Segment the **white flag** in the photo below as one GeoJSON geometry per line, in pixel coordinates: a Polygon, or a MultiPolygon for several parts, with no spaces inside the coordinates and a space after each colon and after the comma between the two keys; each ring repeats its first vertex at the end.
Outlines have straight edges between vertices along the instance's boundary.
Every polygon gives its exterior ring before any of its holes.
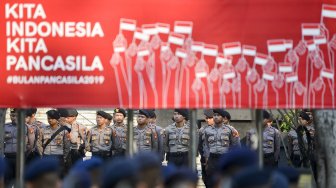
{"type": "Polygon", "coordinates": [[[289,83],[298,81],[298,75],[295,73],[291,73],[293,74],[288,74],[286,77],[286,82],[289,83]]]}
{"type": "Polygon", "coordinates": [[[317,36],[321,35],[321,28],[320,24],[314,23],[304,23],[301,28],[302,30],[302,35],[305,36],[317,36]]]}
{"type": "Polygon", "coordinates": [[[217,56],[218,52],[218,46],[216,45],[209,44],[205,44],[203,49],[203,53],[204,55],[213,56],[217,56]]]}
{"type": "Polygon", "coordinates": [[[144,41],[149,41],[149,37],[150,39],[149,35],[148,35],[144,33],[143,32],[141,28],[136,28],[136,30],[134,34],[134,38],[137,39],[144,41]]]}
{"type": "Polygon", "coordinates": [[[193,23],[188,21],[176,21],[174,25],[174,32],[176,33],[187,34],[191,35],[192,33],[193,23]]]}
{"type": "Polygon", "coordinates": [[[331,5],[323,4],[322,9],[322,17],[332,18],[336,18],[336,5],[331,5]]]}
{"type": "Polygon", "coordinates": [[[143,34],[144,33],[148,35],[154,35],[158,34],[158,30],[156,26],[156,24],[146,24],[142,25],[143,34]]]}
{"type": "Polygon", "coordinates": [[[247,45],[243,45],[243,53],[242,51],[243,55],[250,56],[255,56],[256,54],[256,50],[258,49],[254,46],[247,45]]]}
{"type": "Polygon", "coordinates": [[[258,53],[257,53],[255,57],[254,62],[255,64],[263,66],[266,65],[268,58],[268,56],[264,54],[258,53]]]}
{"type": "Polygon", "coordinates": [[[328,43],[327,42],[326,36],[322,35],[323,36],[314,36],[314,43],[317,45],[324,44],[328,43]]]}
{"type": "Polygon", "coordinates": [[[168,38],[168,42],[174,44],[182,46],[184,43],[184,39],[185,39],[184,35],[175,33],[170,33],[169,37],[168,38]]]}
{"type": "Polygon", "coordinates": [[[157,23],[156,26],[159,33],[168,34],[170,31],[170,25],[169,24],[161,23],[157,23]]]}
{"type": "Polygon", "coordinates": [[[322,69],[320,75],[322,76],[320,77],[324,77],[332,80],[334,79],[334,72],[332,70],[328,69],[322,69]]]}
{"type": "Polygon", "coordinates": [[[275,77],[275,73],[265,72],[263,74],[263,78],[264,80],[273,81],[275,77]]]}
{"type": "Polygon", "coordinates": [[[232,55],[236,55],[241,54],[241,43],[239,42],[234,42],[230,43],[225,43],[222,45],[224,54],[225,56],[232,55]]]}
{"type": "Polygon", "coordinates": [[[280,63],[279,66],[279,72],[286,73],[293,72],[293,68],[292,64],[286,63],[280,63]]]}
{"type": "Polygon", "coordinates": [[[268,47],[268,51],[269,53],[276,52],[285,52],[287,48],[286,45],[285,40],[281,39],[277,39],[273,40],[268,40],[267,43],[268,47]]]}
{"type": "Polygon", "coordinates": [[[135,20],[127,19],[122,18],[120,21],[120,29],[122,30],[135,31],[136,29],[136,22],[135,20]]]}
{"type": "Polygon", "coordinates": [[[204,44],[203,42],[199,42],[193,41],[191,46],[191,50],[194,52],[203,52],[204,44]]]}
{"type": "Polygon", "coordinates": [[[183,59],[187,57],[187,51],[186,50],[181,48],[177,48],[175,53],[176,57],[178,57],[183,58],[183,59]]]}

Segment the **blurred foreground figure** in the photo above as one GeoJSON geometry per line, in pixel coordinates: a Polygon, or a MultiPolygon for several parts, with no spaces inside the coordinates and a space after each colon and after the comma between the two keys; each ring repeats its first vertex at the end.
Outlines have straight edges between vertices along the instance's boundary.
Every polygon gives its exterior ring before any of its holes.
{"type": "Polygon", "coordinates": [[[289,187],[292,188],[298,188],[298,186],[300,174],[298,170],[292,167],[286,166],[282,167],[280,167],[276,170],[283,175],[288,179],[289,183],[289,187]]]}
{"type": "Polygon", "coordinates": [[[258,158],[256,152],[246,148],[236,148],[221,156],[218,163],[217,168],[218,166],[216,174],[212,177],[211,176],[212,180],[216,183],[217,187],[223,188],[230,187],[232,182],[232,177],[239,173],[248,168],[253,167],[258,165],[258,158]]]}
{"type": "Polygon", "coordinates": [[[79,169],[75,169],[71,171],[65,179],[64,179],[62,188],[89,188],[94,187],[96,186],[92,186],[90,176],[88,172],[84,170],[79,169]]]}
{"type": "Polygon", "coordinates": [[[169,168],[165,170],[168,171],[165,178],[165,188],[196,188],[197,186],[198,177],[196,173],[190,169],[185,167],[179,168],[171,167],[167,167],[165,168],[169,168]]]}
{"type": "Polygon", "coordinates": [[[108,164],[103,173],[103,179],[102,188],[145,188],[145,186],[141,186],[139,179],[137,165],[131,159],[125,158],[116,158],[109,164],[108,164]]]}
{"type": "Polygon", "coordinates": [[[58,188],[61,186],[59,176],[59,161],[55,158],[44,158],[40,159],[36,159],[34,160],[28,165],[26,170],[24,180],[25,178],[25,187],[28,188],[58,188]]]}
{"type": "Polygon", "coordinates": [[[281,174],[277,172],[274,172],[270,169],[260,169],[257,167],[252,167],[245,170],[244,170],[233,177],[232,182],[232,188],[288,188],[288,181],[286,177],[285,177],[281,174]]]}
{"type": "MultiPolygon", "coordinates": [[[[104,164],[104,163],[103,159],[96,157],[92,157],[91,159],[83,161],[78,161],[75,165],[71,171],[85,171],[88,173],[88,177],[90,180],[90,184],[92,184],[92,187],[100,187],[101,185],[102,168],[104,164]]],[[[74,173],[75,176],[79,174],[78,173],[74,173]]],[[[82,179],[78,179],[78,181],[80,180],[82,179]]]]}
{"type": "Polygon", "coordinates": [[[158,154],[153,152],[145,152],[137,154],[134,158],[134,160],[137,165],[137,167],[139,171],[139,177],[141,181],[145,183],[147,187],[151,188],[152,187],[159,188],[163,188],[163,182],[161,172],[161,162],[160,158],[158,154]]]}

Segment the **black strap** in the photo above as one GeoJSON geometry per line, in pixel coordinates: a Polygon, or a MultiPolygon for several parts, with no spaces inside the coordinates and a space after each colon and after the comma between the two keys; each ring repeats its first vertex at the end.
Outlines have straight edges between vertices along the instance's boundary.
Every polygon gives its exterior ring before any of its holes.
{"type": "Polygon", "coordinates": [[[45,149],[50,143],[58,134],[64,130],[67,130],[70,134],[71,130],[71,129],[64,125],[65,126],[61,126],[55,133],[54,132],[50,139],[46,140],[48,141],[43,145],[43,152],[45,149]]]}

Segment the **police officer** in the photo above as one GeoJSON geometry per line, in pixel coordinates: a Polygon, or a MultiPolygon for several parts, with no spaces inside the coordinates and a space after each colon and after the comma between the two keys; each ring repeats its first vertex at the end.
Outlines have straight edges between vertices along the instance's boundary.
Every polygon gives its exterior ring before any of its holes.
{"type": "MultiPolygon", "coordinates": [[[[8,172],[6,173],[5,180],[5,184],[9,184],[15,176],[16,170],[16,163],[17,143],[17,124],[16,109],[10,109],[10,115],[11,123],[6,123],[4,126],[4,152],[5,158],[8,164],[8,172]]],[[[27,130],[27,126],[25,126],[25,130],[26,134],[25,135],[26,143],[28,143],[28,137],[30,133],[27,130]]],[[[28,149],[26,146],[26,150],[28,149]]]]}
{"type": "Polygon", "coordinates": [[[213,109],[214,116],[213,114],[214,122],[214,126],[205,129],[204,134],[204,155],[206,163],[207,172],[207,176],[210,177],[206,180],[207,184],[207,187],[213,187],[213,182],[209,178],[213,177],[218,162],[221,155],[228,152],[232,148],[236,147],[240,147],[240,140],[239,135],[236,129],[229,125],[229,122],[231,118],[230,114],[226,111],[222,109],[213,109]]]}
{"type": "Polygon", "coordinates": [[[109,126],[111,125],[112,121],[113,118],[111,114],[107,113],[106,114],[107,118],[106,121],[106,125],[109,126]]]}
{"type": "Polygon", "coordinates": [[[70,129],[65,126],[61,126],[58,122],[60,116],[57,110],[50,110],[46,112],[49,125],[46,125],[41,128],[39,134],[38,139],[37,146],[39,153],[45,157],[53,157],[58,159],[61,169],[62,175],[64,174],[65,166],[65,161],[70,151],[70,129]]]}
{"type": "Polygon", "coordinates": [[[148,125],[149,114],[148,110],[139,110],[139,113],[137,117],[137,121],[138,125],[134,128],[134,142],[136,143],[138,152],[149,151],[158,152],[158,136],[155,130],[151,129],[148,125]]]}
{"type": "Polygon", "coordinates": [[[97,111],[96,115],[96,119],[97,125],[89,130],[88,133],[87,137],[89,146],[93,156],[101,157],[102,159],[107,160],[111,157],[112,151],[112,146],[113,140],[112,135],[113,137],[113,132],[112,128],[106,125],[106,123],[108,118],[108,114],[106,112],[102,111],[97,111]]]}
{"type": "Polygon", "coordinates": [[[28,129],[29,134],[28,139],[26,157],[26,161],[27,165],[33,158],[40,156],[39,155],[36,145],[37,147],[38,136],[41,128],[45,126],[42,122],[36,120],[35,116],[37,111],[37,109],[35,108],[30,108],[25,110],[26,117],[25,120],[26,125],[28,129]]]}
{"type": "Polygon", "coordinates": [[[204,132],[208,127],[212,127],[214,125],[213,114],[213,110],[211,109],[206,109],[208,110],[204,110],[204,114],[206,123],[206,125],[201,127],[199,131],[199,139],[198,150],[200,154],[200,158],[202,173],[202,179],[205,185],[206,183],[207,185],[206,181],[207,179],[205,167],[206,166],[204,154],[203,150],[204,146],[204,132]]]}
{"type": "Polygon", "coordinates": [[[166,158],[168,162],[168,166],[171,163],[179,167],[182,166],[187,166],[188,164],[188,153],[190,142],[190,135],[189,137],[190,127],[188,123],[187,124],[188,116],[188,110],[184,109],[175,109],[174,112],[174,121],[176,122],[170,125],[165,129],[164,136],[164,149],[166,153],[166,158]]]}
{"type": "Polygon", "coordinates": [[[314,126],[313,121],[313,112],[311,110],[307,110],[307,109],[303,111],[307,112],[305,113],[309,115],[310,121],[308,121],[308,125],[306,127],[310,134],[311,140],[311,145],[310,158],[312,170],[314,175],[315,181],[317,181],[317,161],[316,142],[316,135],[314,126]]]}
{"type": "Polygon", "coordinates": [[[150,128],[155,131],[158,136],[158,152],[160,156],[162,162],[164,160],[164,156],[163,141],[163,137],[164,129],[156,124],[156,117],[155,110],[148,110],[149,116],[149,122],[148,124],[149,128],[150,128]]]}
{"type": "Polygon", "coordinates": [[[288,135],[288,150],[290,157],[291,160],[294,167],[301,167],[302,163],[306,168],[308,164],[303,164],[309,158],[305,158],[305,161],[303,157],[310,157],[304,155],[310,155],[305,151],[309,143],[311,147],[311,137],[309,132],[307,128],[310,118],[308,114],[306,112],[302,111],[299,115],[299,126],[295,129],[297,130],[291,129],[288,135]],[[299,133],[301,137],[303,142],[302,144],[303,148],[301,148],[303,152],[306,152],[303,154],[301,153],[300,146],[300,142],[298,134],[299,133]],[[309,142],[308,144],[308,137],[309,139],[310,144],[309,142]]]}
{"type": "Polygon", "coordinates": [[[60,124],[64,126],[66,126],[71,129],[70,136],[70,152],[68,156],[67,157],[67,167],[69,167],[74,164],[77,160],[82,160],[85,155],[85,149],[88,149],[88,144],[85,142],[87,141],[86,136],[86,127],[76,122],[76,119],[78,115],[78,113],[76,109],[58,109],[58,111],[60,115],[60,124]]]}
{"type": "Polygon", "coordinates": [[[124,156],[125,156],[126,152],[127,142],[127,127],[124,123],[124,120],[126,116],[126,111],[123,109],[116,108],[114,111],[113,118],[114,124],[112,125],[112,129],[115,134],[114,137],[115,138],[114,140],[112,154],[113,157],[124,156]]]}
{"type": "Polygon", "coordinates": [[[280,133],[276,128],[272,127],[272,119],[269,113],[265,110],[263,112],[263,122],[264,126],[263,133],[263,142],[262,142],[264,157],[264,166],[275,167],[277,166],[279,158],[280,148],[280,133]]]}

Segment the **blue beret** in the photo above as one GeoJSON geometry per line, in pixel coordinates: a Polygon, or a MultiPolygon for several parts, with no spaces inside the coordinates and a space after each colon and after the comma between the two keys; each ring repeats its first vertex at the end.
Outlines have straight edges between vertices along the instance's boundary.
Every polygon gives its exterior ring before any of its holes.
{"type": "Polygon", "coordinates": [[[205,111],[204,109],[204,114],[206,117],[213,118],[213,115],[214,113],[212,109],[206,109],[205,111]]]}
{"type": "Polygon", "coordinates": [[[126,111],[124,109],[120,108],[116,108],[115,110],[114,108],[114,113],[119,113],[123,114],[124,117],[126,117],[126,111]]]}
{"type": "Polygon", "coordinates": [[[222,109],[215,109],[214,108],[213,113],[216,113],[222,116],[223,117],[225,117],[230,120],[231,118],[231,117],[230,113],[222,109]]]}
{"type": "Polygon", "coordinates": [[[134,156],[134,158],[135,162],[140,170],[143,169],[155,167],[159,167],[158,168],[161,166],[161,162],[159,156],[158,157],[157,153],[151,152],[141,152],[134,156]]]}
{"type": "Polygon", "coordinates": [[[111,114],[110,113],[106,113],[107,117],[107,119],[111,121],[113,118],[111,114]]]}
{"type": "Polygon", "coordinates": [[[299,179],[300,174],[298,170],[292,167],[286,166],[281,166],[277,168],[277,171],[287,177],[288,181],[291,183],[297,183],[299,179]]]}
{"type": "Polygon", "coordinates": [[[148,119],[150,116],[149,111],[147,110],[139,110],[139,114],[146,116],[148,119]]]}
{"type": "Polygon", "coordinates": [[[37,110],[37,108],[28,108],[30,109],[25,109],[25,115],[29,117],[30,117],[34,114],[36,114],[37,110]]]}
{"type": "Polygon", "coordinates": [[[170,186],[178,182],[182,182],[186,181],[195,183],[196,184],[197,184],[198,178],[197,173],[194,171],[188,168],[184,167],[177,169],[173,171],[173,172],[165,181],[165,185],[170,186]]]}
{"type": "Polygon", "coordinates": [[[248,167],[253,166],[258,164],[258,159],[257,154],[253,151],[247,148],[234,148],[227,153],[221,156],[221,157],[218,163],[218,167],[221,173],[225,174],[229,168],[237,166],[244,167],[248,167]]]}
{"type": "Polygon", "coordinates": [[[310,121],[310,117],[309,116],[306,112],[302,111],[301,111],[299,116],[303,119],[307,121],[310,121]]]}
{"type": "Polygon", "coordinates": [[[265,110],[263,110],[263,119],[270,119],[270,114],[265,110]]]}
{"type": "Polygon", "coordinates": [[[272,175],[272,186],[270,187],[275,188],[280,188],[289,187],[289,184],[287,178],[282,174],[278,172],[273,172],[272,175]]]}
{"type": "Polygon", "coordinates": [[[155,110],[148,110],[149,116],[149,118],[156,118],[155,110]]]}
{"type": "Polygon", "coordinates": [[[59,169],[59,161],[55,158],[50,158],[46,157],[48,158],[37,159],[33,160],[27,167],[26,171],[25,172],[25,181],[33,181],[46,173],[52,172],[56,172],[57,173],[59,169]]]}
{"type": "Polygon", "coordinates": [[[174,111],[179,113],[180,114],[187,120],[188,120],[189,112],[189,110],[185,109],[175,109],[174,111]]]}
{"type": "Polygon", "coordinates": [[[64,179],[62,188],[90,188],[92,183],[91,180],[90,174],[86,170],[78,169],[73,169],[64,179]]]}
{"type": "Polygon", "coordinates": [[[79,114],[78,113],[76,109],[67,109],[61,108],[57,110],[59,113],[60,117],[75,117],[79,114]]]}
{"type": "Polygon", "coordinates": [[[110,164],[108,164],[105,171],[103,175],[103,180],[102,187],[104,188],[108,188],[113,187],[119,182],[125,179],[128,179],[137,178],[137,174],[138,170],[136,165],[133,160],[132,160],[128,158],[121,158],[113,160],[110,164]]]}
{"type": "Polygon", "coordinates": [[[172,164],[168,164],[170,165],[164,166],[161,167],[161,171],[163,178],[164,182],[166,182],[173,174],[174,176],[174,174],[177,169],[178,168],[174,165],[172,164]]]}
{"type": "Polygon", "coordinates": [[[272,171],[269,169],[260,169],[257,167],[252,167],[247,169],[246,169],[234,176],[232,180],[232,188],[239,188],[256,187],[260,187],[264,185],[268,185],[270,183],[272,171]]]}
{"type": "Polygon", "coordinates": [[[74,117],[78,116],[78,113],[76,109],[68,109],[68,116],[70,117],[74,117]]]}
{"type": "Polygon", "coordinates": [[[60,117],[59,112],[55,110],[50,110],[46,112],[46,113],[49,118],[58,120],[60,117]]]}
{"type": "Polygon", "coordinates": [[[73,169],[84,169],[89,171],[96,168],[100,168],[103,164],[104,163],[102,159],[97,157],[92,157],[91,159],[83,161],[79,161],[74,165],[73,169]]]}
{"type": "Polygon", "coordinates": [[[97,111],[96,114],[104,118],[104,119],[108,119],[108,113],[107,113],[103,111],[97,111]]]}

